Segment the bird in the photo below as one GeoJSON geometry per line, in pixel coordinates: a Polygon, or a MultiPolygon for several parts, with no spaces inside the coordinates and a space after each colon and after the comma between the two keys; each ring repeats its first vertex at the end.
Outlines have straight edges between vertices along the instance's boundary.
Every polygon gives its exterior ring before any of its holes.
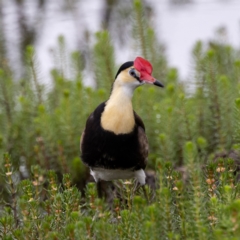
{"type": "Polygon", "coordinates": [[[129,61],[122,64],[116,74],[109,98],[98,106],[90,115],[87,120],[85,128],[82,134],[80,142],[81,158],[84,164],[90,168],[90,173],[93,177],[96,183],[103,181],[109,181],[121,179],[128,179],[135,178],[142,187],[146,182],[146,175],[144,171],[147,164],[149,147],[144,124],[142,120],[133,109],[132,100],[133,93],[136,88],[145,84],[152,84],[162,88],[164,85],[152,76],[152,66],[149,61],[141,57],[136,57],[134,61],[129,61]]]}

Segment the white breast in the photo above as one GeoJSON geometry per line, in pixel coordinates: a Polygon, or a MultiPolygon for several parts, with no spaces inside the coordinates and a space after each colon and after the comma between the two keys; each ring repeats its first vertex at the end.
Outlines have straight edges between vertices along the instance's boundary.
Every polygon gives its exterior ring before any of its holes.
{"type": "Polygon", "coordinates": [[[125,179],[136,178],[138,182],[142,185],[146,184],[145,183],[146,176],[144,170],[142,169],[134,171],[131,169],[121,170],[123,169],[112,169],[96,168],[92,168],[90,172],[96,182],[97,182],[100,180],[110,181],[120,179],[125,179]]]}

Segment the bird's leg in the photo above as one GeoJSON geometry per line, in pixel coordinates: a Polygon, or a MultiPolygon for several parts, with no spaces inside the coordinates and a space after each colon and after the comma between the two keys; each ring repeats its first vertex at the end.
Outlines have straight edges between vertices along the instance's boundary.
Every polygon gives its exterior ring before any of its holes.
{"type": "Polygon", "coordinates": [[[145,199],[146,199],[147,203],[149,203],[149,201],[145,186],[146,185],[142,185],[138,182],[136,182],[133,192],[133,193],[137,192],[140,188],[141,187],[143,191],[145,199]]]}
{"type": "Polygon", "coordinates": [[[137,192],[138,190],[141,186],[138,181],[136,181],[134,186],[133,193],[137,192]]]}
{"type": "Polygon", "coordinates": [[[148,205],[149,203],[149,201],[148,196],[146,190],[145,185],[143,185],[141,186],[145,197],[147,202],[148,205]]]}

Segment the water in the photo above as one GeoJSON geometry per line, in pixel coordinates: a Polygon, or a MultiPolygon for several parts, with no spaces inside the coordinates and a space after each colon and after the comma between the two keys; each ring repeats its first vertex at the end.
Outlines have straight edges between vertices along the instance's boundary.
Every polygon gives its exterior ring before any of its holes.
{"type": "MultiPolygon", "coordinates": [[[[240,1],[228,0],[230,1],[208,0],[195,0],[193,4],[188,4],[174,7],[167,4],[168,0],[164,0],[162,4],[155,4],[156,12],[156,28],[159,38],[167,45],[167,55],[170,64],[177,67],[179,69],[181,77],[186,79],[189,75],[192,61],[191,60],[191,51],[196,40],[208,41],[216,38],[216,30],[220,27],[224,26],[227,30],[227,34],[225,38],[226,43],[232,44],[236,47],[240,48],[240,1]]],[[[152,4],[157,1],[151,0],[152,4]]]]}
{"type": "MultiPolygon", "coordinates": [[[[169,0],[146,0],[153,8],[153,25],[156,31],[158,39],[166,45],[166,52],[169,64],[179,69],[181,79],[186,80],[190,78],[191,58],[191,50],[195,42],[199,40],[207,41],[216,38],[216,30],[220,27],[224,26],[227,30],[224,41],[239,48],[240,42],[240,0],[196,0],[188,1],[191,3],[174,5],[169,3],[169,0]]],[[[84,47],[85,41],[83,37],[87,29],[91,32],[89,40],[92,45],[94,42],[94,32],[100,30],[101,24],[103,5],[103,1],[99,0],[81,0],[73,10],[64,0],[55,0],[49,1],[45,10],[39,16],[36,22],[36,16],[39,12],[35,1],[30,0],[26,0],[25,3],[27,11],[27,19],[30,23],[35,21],[36,26],[38,29],[36,41],[36,49],[40,72],[42,82],[48,83],[50,79],[49,71],[54,65],[51,49],[55,49],[57,44],[57,37],[64,34],[69,52],[84,47]],[[68,8],[69,11],[63,11],[68,8]]],[[[12,65],[15,66],[15,72],[20,72],[17,68],[20,58],[18,53],[19,41],[18,23],[16,19],[17,9],[13,0],[2,0],[4,17],[3,22],[8,44],[7,47],[12,65]]],[[[126,48],[116,46],[116,60],[119,65],[124,62],[134,58],[138,53],[133,51],[130,44],[126,44],[126,48]]],[[[91,69],[86,69],[85,82],[91,85],[93,84],[91,73],[91,69]]]]}

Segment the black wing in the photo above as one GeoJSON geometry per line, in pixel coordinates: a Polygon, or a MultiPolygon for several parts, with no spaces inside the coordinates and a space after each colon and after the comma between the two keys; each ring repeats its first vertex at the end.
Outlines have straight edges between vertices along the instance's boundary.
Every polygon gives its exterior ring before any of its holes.
{"type": "Polygon", "coordinates": [[[105,102],[103,102],[97,107],[93,113],[91,113],[86,122],[86,126],[82,134],[80,141],[80,149],[81,153],[83,150],[83,146],[85,143],[85,135],[91,135],[95,132],[96,133],[98,132],[97,129],[99,126],[100,122],[100,118],[101,114],[103,111],[105,106],[105,102]]]}
{"type": "Polygon", "coordinates": [[[138,138],[140,149],[140,153],[142,156],[144,160],[144,162],[145,168],[147,163],[148,158],[149,146],[147,137],[145,133],[145,127],[143,122],[141,118],[134,112],[135,120],[138,130],[138,138]]]}
{"type": "Polygon", "coordinates": [[[143,123],[139,116],[134,112],[135,120],[136,124],[134,129],[132,133],[126,134],[122,134],[116,135],[112,132],[104,130],[101,126],[100,119],[101,121],[101,115],[104,110],[105,106],[105,102],[98,106],[94,112],[90,115],[86,123],[86,126],[81,138],[80,148],[81,150],[81,158],[84,163],[90,167],[101,167],[111,169],[127,169],[132,168],[136,170],[146,167],[147,162],[148,150],[148,143],[147,138],[145,134],[145,128],[143,123]]]}

